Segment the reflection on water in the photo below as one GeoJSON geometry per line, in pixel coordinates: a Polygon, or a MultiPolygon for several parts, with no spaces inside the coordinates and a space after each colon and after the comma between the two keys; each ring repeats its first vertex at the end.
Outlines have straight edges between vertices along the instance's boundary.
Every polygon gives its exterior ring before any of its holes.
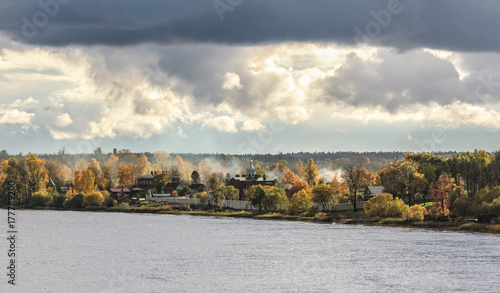
{"type": "MultiPolygon", "coordinates": [[[[448,292],[453,291],[496,292],[499,287],[500,237],[495,235],[362,226],[358,225],[331,225],[294,222],[187,216],[49,211],[19,211],[18,216],[18,273],[16,290],[6,286],[6,277],[2,277],[0,292],[448,292]]],[[[1,241],[2,256],[7,250],[7,241],[1,241]]],[[[2,209],[0,216],[6,219],[6,212],[2,209]]],[[[4,267],[6,256],[0,258],[4,267]]]]}

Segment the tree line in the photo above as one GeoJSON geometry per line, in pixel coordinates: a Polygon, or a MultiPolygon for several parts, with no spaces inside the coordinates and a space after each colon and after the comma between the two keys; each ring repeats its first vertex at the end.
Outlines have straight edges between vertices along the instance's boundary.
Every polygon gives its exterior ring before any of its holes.
{"type": "MultiPolygon", "coordinates": [[[[63,195],[69,200],[81,193],[83,197],[92,194],[95,199],[87,198],[87,204],[103,204],[108,194],[101,192],[120,185],[135,185],[139,177],[153,171],[155,186],[165,186],[175,178],[185,183],[204,183],[217,204],[223,205],[226,199],[249,199],[261,212],[285,210],[294,214],[304,213],[318,206],[328,212],[336,203],[351,203],[356,208],[362,190],[368,186],[379,185],[384,187],[384,191],[410,206],[430,200],[434,202],[429,212],[445,215],[452,213],[463,216],[497,211],[496,206],[500,204],[500,152],[490,153],[483,150],[453,154],[447,157],[430,153],[405,153],[401,159],[394,158],[385,165],[375,169],[370,158],[363,155],[348,159],[326,159],[319,165],[311,158],[305,162],[299,159],[293,165],[283,158],[268,164],[258,161],[254,166],[258,174],[275,178],[278,184],[274,187],[253,186],[241,194],[233,187],[226,184],[235,172],[241,173],[249,163],[244,160],[218,161],[205,157],[195,165],[178,155],[174,157],[166,151],[158,151],[149,156],[145,154],[135,154],[128,150],[121,150],[114,154],[105,154],[98,148],[89,159],[80,158],[71,166],[58,159],[46,160],[33,153],[7,158],[0,163],[1,201],[5,204],[8,181],[15,181],[20,204],[29,204],[35,194],[38,201],[41,194],[52,193],[52,204],[61,191],[60,187],[71,183],[71,190],[63,195]],[[329,169],[334,175],[326,178],[322,169],[329,169]],[[51,181],[58,189],[50,186],[51,181]]],[[[203,196],[194,192],[194,196],[203,196]]],[[[187,190],[182,195],[192,192],[187,190]]]]}

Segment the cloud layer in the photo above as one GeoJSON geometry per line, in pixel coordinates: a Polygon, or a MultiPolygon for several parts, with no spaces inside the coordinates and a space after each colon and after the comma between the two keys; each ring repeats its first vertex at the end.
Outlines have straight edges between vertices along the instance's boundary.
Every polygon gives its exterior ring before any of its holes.
{"type": "Polygon", "coordinates": [[[381,127],[400,131],[405,140],[412,140],[424,131],[431,131],[437,127],[453,131],[472,128],[494,133],[500,129],[500,25],[494,12],[500,7],[496,2],[444,1],[200,1],[78,1],[44,0],[42,6],[27,2],[4,1],[0,4],[0,130],[14,137],[32,137],[38,135],[52,142],[100,139],[119,141],[130,139],[135,141],[178,140],[181,148],[193,137],[198,137],[210,151],[217,151],[217,144],[231,137],[233,144],[252,139],[261,140],[265,133],[289,142],[284,150],[300,145],[296,132],[299,128],[309,140],[336,135],[352,141],[359,139],[351,131],[379,132],[381,127]],[[280,131],[273,130],[273,126],[280,125],[280,131]]]}
{"type": "Polygon", "coordinates": [[[439,49],[466,51],[496,51],[500,46],[500,24],[497,20],[500,3],[493,1],[474,1],[458,0],[432,1],[414,0],[400,1],[366,0],[344,1],[317,0],[313,1],[291,0],[287,1],[197,0],[178,1],[170,0],[150,0],[146,1],[112,0],[104,2],[97,0],[78,1],[58,0],[45,0],[36,5],[32,2],[7,1],[2,2],[0,13],[0,31],[33,44],[58,46],[75,45],[104,45],[119,46],[146,43],[169,44],[181,42],[235,44],[294,42],[332,42],[353,45],[367,41],[374,45],[390,46],[400,49],[423,47],[439,49]]]}

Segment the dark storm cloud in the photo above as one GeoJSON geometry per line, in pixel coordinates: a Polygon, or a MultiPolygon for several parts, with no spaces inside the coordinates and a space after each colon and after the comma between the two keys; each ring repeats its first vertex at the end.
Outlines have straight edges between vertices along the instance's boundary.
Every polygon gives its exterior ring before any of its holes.
{"type": "Polygon", "coordinates": [[[315,86],[323,91],[322,100],[328,104],[340,101],[355,106],[380,106],[391,111],[395,111],[405,106],[416,103],[427,104],[431,102],[435,102],[441,105],[446,105],[456,101],[465,101],[468,95],[473,94],[474,86],[478,83],[476,79],[470,77],[461,82],[458,73],[454,66],[448,61],[440,59],[428,52],[421,50],[414,50],[399,54],[394,54],[390,52],[383,52],[380,57],[384,61],[365,60],[353,53],[348,54],[345,62],[335,76],[319,79],[315,86]]]}
{"type": "Polygon", "coordinates": [[[498,17],[500,1],[402,1],[398,7],[397,1],[365,0],[347,1],[313,0],[308,1],[300,0],[279,1],[263,0],[189,0],[179,1],[157,0],[144,1],[118,0],[103,1],[97,0],[57,0],[21,1],[3,0],[0,4],[0,29],[14,38],[36,44],[62,46],[71,44],[90,45],[98,44],[109,45],[130,45],[148,42],[167,44],[178,42],[205,42],[239,44],[280,42],[284,41],[313,42],[321,41],[354,44],[361,40],[402,49],[425,47],[462,51],[497,51],[500,46],[500,24],[498,17]],[[37,2],[57,4],[45,12],[37,2]],[[214,4],[221,3],[232,10],[215,10],[214,4]],[[393,3],[393,13],[387,14],[389,3],[393,3]],[[381,16],[377,22],[377,15],[381,16]]]}

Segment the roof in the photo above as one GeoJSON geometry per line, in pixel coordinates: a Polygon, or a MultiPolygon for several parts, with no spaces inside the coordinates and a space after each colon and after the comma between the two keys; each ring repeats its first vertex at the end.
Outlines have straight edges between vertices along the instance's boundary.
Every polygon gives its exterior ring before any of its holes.
{"type": "Polygon", "coordinates": [[[204,189],[205,187],[205,185],[203,184],[192,184],[188,187],[191,187],[189,188],[193,190],[204,189]]]}
{"type": "Polygon", "coordinates": [[[255,173],[256,171],[255,167],[253,166],[253,162],[251,159],[249,167],[246,169],[246,173],[248,174],[251,173],[255,173]]]}
{"type": "Polygon", "coordinates": [[[183,187],[184,186],[180,183],[169,183],[164,187],[176,189],[180,187],[179,186],[183,187]]]}
{"type": "Polygon", "coordinates": [[[366,190],[365,191],[366,194],[378,194],[383,193],[384,189],[384,187],[382,186],[368,186],[366,190]]]}
{"type": "Polygon", "coordinates": [[[151,174],[147,174],[145,175],[144,175],[138,178],[139,179],[152,179],[155,177],[151,174]]]}
{"type": "Polygon", "coordinates": [[[53,180],[49,178],[49,180],[47,184],[48,187],[56,187],[56,185],[53,180]]]}

